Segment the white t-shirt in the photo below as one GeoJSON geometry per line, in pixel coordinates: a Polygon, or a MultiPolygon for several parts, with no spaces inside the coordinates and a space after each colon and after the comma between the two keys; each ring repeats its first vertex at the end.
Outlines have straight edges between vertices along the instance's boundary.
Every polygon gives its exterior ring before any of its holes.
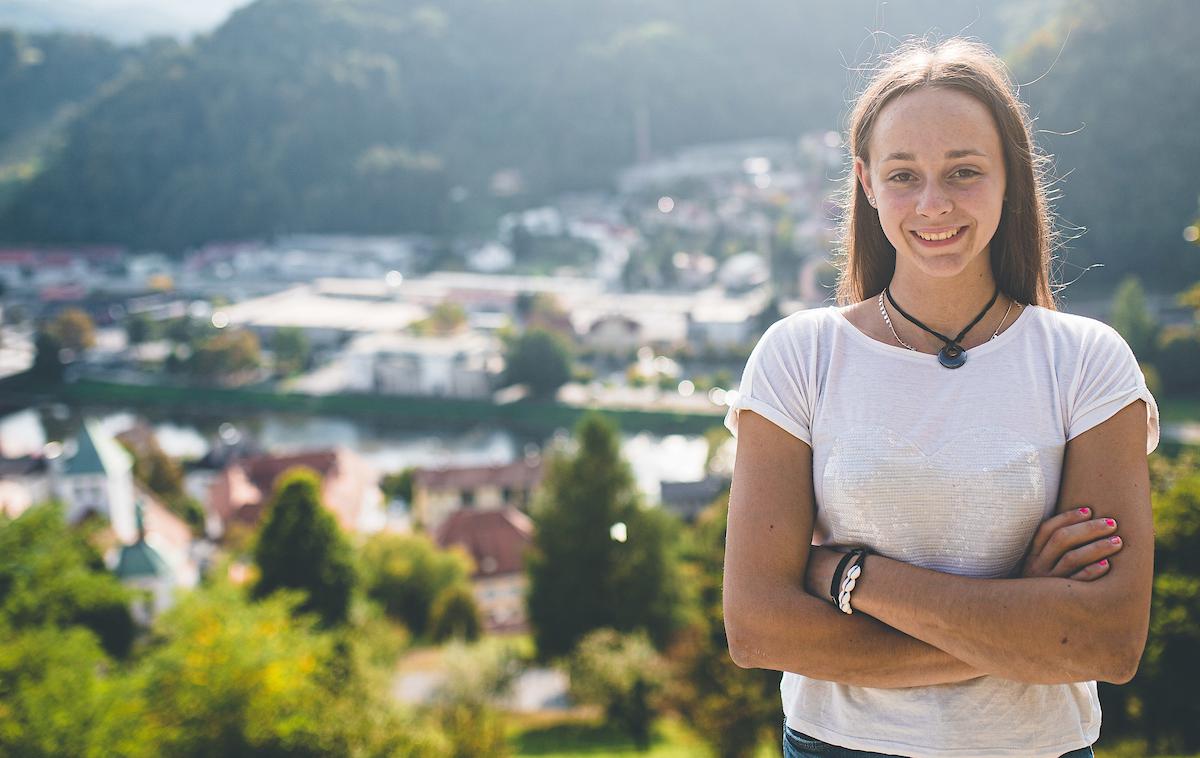
{"type": "MultiPolygon", "coordinates": [[[[935,356],[876,341],[855,327],[833,306],[795,313],[771,325],[752,352],[724,423],[736,437],[740,409],[756,412],[812,446],[815,504],[813,544],[844,548],[860,546],[912,565],[970,577],[1000,578],[1016,569],[1041,522],[1055,513],[1065,442],[1099,424],[1136,399],[1146,400],[1148,454],[1159,443],[1158,410],[1130,347],[1113,328],[1097,320],[1034,306],[1023,307],[1014,323],[993,340],[969,349],[966,365],[954,370],[941,366],[935,356]]],[[[892,689],[851,686],[784,672],[780,688],[788,727],[846,748],[921,758],[1055,757],[1096,742],[1102,715],[1094,681],[1049,685],[1026,684],[990,675],[959,683],[892,689]]]]}

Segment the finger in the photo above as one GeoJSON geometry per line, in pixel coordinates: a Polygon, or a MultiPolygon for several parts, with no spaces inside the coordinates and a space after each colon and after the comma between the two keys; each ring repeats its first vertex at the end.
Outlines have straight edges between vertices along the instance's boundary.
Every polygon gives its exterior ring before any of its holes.
{"type": "Polygon", "coordinates": [[[1051,576],[1066,577],[1087,566],[1109,557],[1120,551],[1123,545],[1120,536],[1113,536],[1098,540],[1070,551],[1063,555],[1050,573],[1051,576]]]}
{"type": "Polygon", "coordinates": [[[1091,564],[1071,575],[1069,578],[1084,581],[1089,581],[1094,580],[1105,574],[1108,570],[1111,564],[1106,558],[1099,562],[1091,564]]]}
{"type": "Polygon", "coordinates": [[[1114,531],[1116,522],[1108,518],[1096,518],[1082,523],[1069,525],[1056,530],[1051,536],[1042,552],[1036,559],[1038,565],[1043,565],[1047,572],[1052,571],[1057,562],[1070,551],[1076,548],[1110,536],[1114,531]]]}
{"type": "MultiPolygon", "coordinates": [[[[1038,576],[1047,576],[1051,575],[1059,561],[1071,550],[1106,536],[1112,532],[1112,527],[1108,526],[1109,519],[1092,518],[1078,523],[1068,523],[1053,530],[1042,546],[1039,552],[1030,554],[1026,561],[1031,575],[1038,576]]],[[[1050,526],[1054,526],[1054,519],[1045,522],[1050,526]]],[[[1082,518],[1081,508],[1074,512],[1082,518]]],[[[1076,568],[1084,564],[1078,563],[1076,568]]],[[[1064,517],[1069,514],[1059,514],[1064,517]]]]}
{"type": "Polygon", "coordinates": [[[1042,522],[1035,534],[1033,542],[1029,551],[1030,555],[1039,555],[1044,549],[1051,536],[1058,530],[1069,525],[1086,521],[1091,515],[1091,508],[1084,506],[1060,513],[1042,522]]]}

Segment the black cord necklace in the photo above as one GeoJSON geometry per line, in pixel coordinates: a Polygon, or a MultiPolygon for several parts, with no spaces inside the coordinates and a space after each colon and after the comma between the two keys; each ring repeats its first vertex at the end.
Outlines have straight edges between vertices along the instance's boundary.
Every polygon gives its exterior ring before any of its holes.
{"type": "Polygon", "coordinates": [[[938,354],[938,360],[944,367],[952,369],[958,368],[965,364],[967,357],[966,350],[959,344],[964,337],[983,317],[990,309],[998,298],[999,292],[998,285],[992,298],[980,313],[954,338],[949,337],[931,329],[912,316],[907,313],[896,303],[891,294],[890,285],[885,288],[886,297],[891,304],[900,314],[920,328],[942,340],[945,344],[938,354]]]}

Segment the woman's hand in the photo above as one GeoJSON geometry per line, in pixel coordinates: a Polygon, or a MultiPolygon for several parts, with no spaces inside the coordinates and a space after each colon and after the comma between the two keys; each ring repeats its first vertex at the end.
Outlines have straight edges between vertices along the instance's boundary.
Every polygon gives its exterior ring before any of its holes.
{"type": "Polygon", "coordinates": [[[1038,577],[1062,577],[1085,581],[1095,580],[1106,574],[1110,566],[1108,558],[1122,548],[1120,537],[1115,534],[1117,525],[1114,519],[1092,518],[1091,508],[1079,508],[1055,515],[1041,524],[1021,564],[1013,576],[1021,578],[1038,577]]]}

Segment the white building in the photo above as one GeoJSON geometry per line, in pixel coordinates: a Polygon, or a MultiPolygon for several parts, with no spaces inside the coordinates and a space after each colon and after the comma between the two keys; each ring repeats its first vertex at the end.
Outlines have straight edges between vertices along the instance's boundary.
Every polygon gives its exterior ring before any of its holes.
{"type": "Polygon", "coordinates": [[[93,512],[110,525],[117,538],[126,545],[138,539],[134,500],[135,496],[131,456],[110,436],[104,433],[96,422],[89,420],[84,422],[76,440],[76,452],[65,464],[57,483],[58,496],[65,505],[65,515],[68,523],[75,524],[93,512]]]}
{"type": "Polygon", "coordinates": [[[379,333],[359,337],[349,344],[342,359],[345,367],[346,390],[389,394],[470,398],[489,397],[497,376],[503,369],[500,340],[492,336],[469,332],[464,334],[442,337],[419,337],[397,333],[379,333]]]}

